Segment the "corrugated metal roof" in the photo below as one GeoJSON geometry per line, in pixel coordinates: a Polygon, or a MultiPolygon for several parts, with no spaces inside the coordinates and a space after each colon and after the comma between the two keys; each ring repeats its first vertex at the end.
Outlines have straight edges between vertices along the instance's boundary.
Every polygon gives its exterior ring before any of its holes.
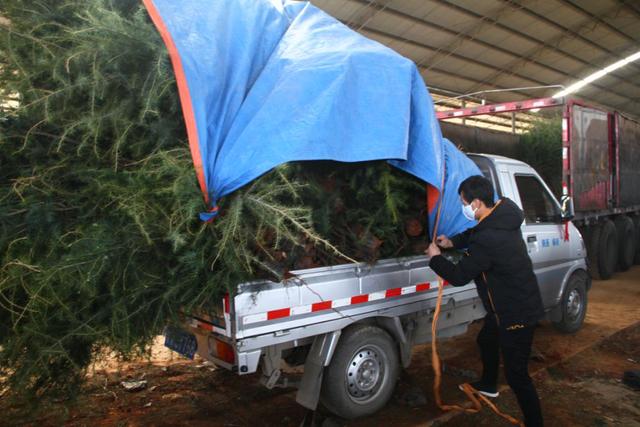
{"type": "MultiPolygon", "coordinates": [[[[500,102],[550,96],[559,88],[537,89],[513,89],[536,86],[557,85],[568,86],[596,71],[640,50],[640,1],[636,0],[318,0],[311,0],[314,4],[359,32],[388,46],[416,62],[432,93],[449,97],[486,90],[511,89],[504,92],[495,92],[473,97],[468,101],[500,102]]],[[[640,118],[640,63],[632,63],[583,88],[574,96],[640,118]]],[[[524,129],[530,119],[519,115],[519,128],[524,129]]]]}

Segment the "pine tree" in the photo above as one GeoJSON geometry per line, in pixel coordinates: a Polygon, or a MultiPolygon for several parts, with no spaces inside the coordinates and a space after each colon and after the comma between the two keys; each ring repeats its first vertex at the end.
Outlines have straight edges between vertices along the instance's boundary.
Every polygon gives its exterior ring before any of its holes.
{"type": "Polygon", "coordinates": [[[204,207],[191,162],[173,74],[162,40],[137,0],[37,1],[0,0],[0,96],[0,296],[0,371],[18,391],[71,393],[81,383],[84,371],[97,351],[108,348],[126,356],[137,354],[182,310],[207,310],[238,283],[259,277],[278,280],[294,269],[418,253],[426,241],[418,226],[426,224],[423,184],[381,162],[348,165],[329,162],[303,162],[279,167],[219,202],[222,214],[211,224],[202,224],[196,216],[204,207]],[[405,223],[412,223],[412,232],[404,233],[405,223]]]}

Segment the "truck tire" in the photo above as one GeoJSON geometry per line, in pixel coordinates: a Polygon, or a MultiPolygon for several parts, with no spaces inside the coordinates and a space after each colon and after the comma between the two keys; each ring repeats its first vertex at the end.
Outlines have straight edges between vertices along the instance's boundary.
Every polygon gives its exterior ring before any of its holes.
{"type": "Polygon", "coordinates": [[[640,264],[640,216],[637,215],[632,217],[635,229],[636,254],[635,255],[634,260],[634,264],[640,264]]]}
{"type": "Polygon", "coordinates": [[[594,225],[586,226],[584,229],[583,237],[587,251],[587,260],[589,273],[592,279],[597,280],[601,279],[599,272],[600,245],[601,227],[598,223],[594,225]]]}
{"type": "Polygon", "coordinates": [[[615,218],[615,224],[619,243],[618,254],[618,267],[619,271],[627,271],[633,264],[636,252],[636,232],[632,219],[625,215],[621,215],[615,218]]]}
{"type": "Polygon", "coordinates": [[[599,260],[598,261],[599,275],[601,280],[606,280],[611,278],[615,271],[618,263],[618,238],[616,228],[613,222],[607,219],[602,224],[601,233],[599,241],[598,256],[599,260]]]}
{"type": "Polygon", "coordinates": [[[560,307],[562,315],[561,320],[552,323],[557,330],[566,333],[574,333],[582,327],[587,310],[587,297],[588,275],[582,271],[577,271],[569,278],[560,303],[560,307]]]}
{"type": "Polygon", "coordinates": [[[373,414],[385,406],[393,394],[399,373],[399,359],[397,347],[390,335],[382,329],[371,325],[356,325],[343,332],[331,362],[324,372],[321,394],[321,400],[325,407],[334,414],[346,419],[351,419],[373,414]]]}

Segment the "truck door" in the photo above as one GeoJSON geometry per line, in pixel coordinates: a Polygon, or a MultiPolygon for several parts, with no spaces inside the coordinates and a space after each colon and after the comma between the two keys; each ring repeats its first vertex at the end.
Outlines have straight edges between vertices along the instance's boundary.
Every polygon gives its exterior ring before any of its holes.
{"type": "Polygon", "coordinates": [[[561,209],[557,202],[537,175],[533,174],[531,170],[525,167],[516,167],[513,176],[517,198],[516,203],[519,203],[524,212],[525,220],[522,227],[524,240],[527,246],[539,284],[543,301],[545,308],[550,308],[556,304],[565,275],[570,267],[569,250],[568,242],[564,242],[564,227],[561,220],[561,209]]]}

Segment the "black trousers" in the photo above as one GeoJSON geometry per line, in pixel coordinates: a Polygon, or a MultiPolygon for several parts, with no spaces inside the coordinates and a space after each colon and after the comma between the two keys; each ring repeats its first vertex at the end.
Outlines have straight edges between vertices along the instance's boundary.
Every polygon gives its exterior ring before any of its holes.
{"type": "Polygon", "coordinates": [[[542,426],[543,422],[541,410],[537,392],[528,372],[528,365],[534,333],[535,326],[529,326],[513,330],[507,330],[497,324],[493,314],[488,314],[485,318],[483,326],[477,337],[477,342],[480,348],[483,366],[482,382],[490,385],[497,384],[499,365],[500,352],[502,352],[506,380],[516,396],[524,416],[524,422],[527,427],[542,426]]]}

